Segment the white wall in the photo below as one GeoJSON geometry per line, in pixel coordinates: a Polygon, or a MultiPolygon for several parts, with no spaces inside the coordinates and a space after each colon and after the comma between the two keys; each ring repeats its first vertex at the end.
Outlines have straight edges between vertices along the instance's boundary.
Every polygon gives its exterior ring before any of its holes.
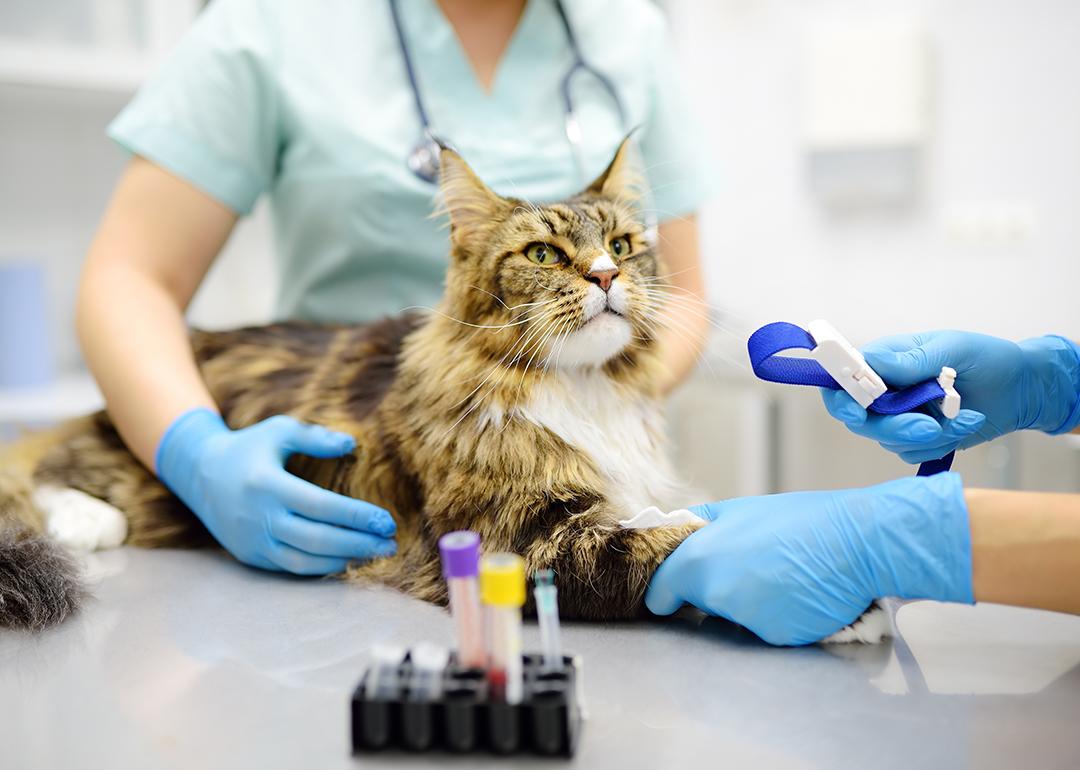
{"type": "MultiPolygon", "coordinates": [[[[946,327],[970,328],[1017,339],[1050,331],[1080,336],[1080,90],[1079,4],[1070,0],[948,0],[715,0],[668,0],[667,7],[689,89],[703,118],[723,189],[703,213],[703,239],[711,295],[735,333],[723,342],[726,350],[762,323],[780,319],[801,322],[825,316],[858,343],[889,333],[946,327]],[[820,20],[915,20],[928,31],[932,53],[932,124],[919,195],[909,206],[844,214],[832,213],[809,191],[802,128],[804,46],[809,28],[820,20]],[[1030,218],[1031,231],[1021,236],[998,236],[994,228],[1017,211],[1030,218]]],[[[826,417],[816,394],[804,389],[762,384],[758,392],[774,398],[778,434],[773,481],[779,489],[852,486],[912,473],[912,468],[850,434],[826,417]]],[[[956,463],[968,484],[1080,491],[1080,454],[1075,441],[1026,434],[963,454],[956,463]]],[[[747,432],[697,431],[693,416],[703,412],[678,399],[680,456],[696,477],[724,481],[715,493],[746,493],[746,473],[731,478],[731,467],[746,463],[747,432]]],[[[712,382],[719,414],[729,413],[745,390],[701,372],[699,382],[712,382]]]]}
{"type": "Polygon", "coordinates": [[[1015,338],[1053,331],[1080,336],[1080,107],[1077,79],[1080,68],[1080,4],[1072,0],[905,0],[669,0],[668,7],[690,85],[707,125],[724,190],[703,216],[712,297],[750,329],[762,322],[783,319],[799,322],[825,316],[856,341],[905,330],[966,327],[1015,338]],[[857,216],[829,215],[807,191],[800,125],[802,47],[807,26],[816,19],[893,18],[920,19],[929,32],[934,55],[933,127],[921,198],[911,207],[857,216]],[[991,215],[1029,209],[1035,226],[1031,236],[1011,244],[963,243],[952,233],[956,217],[991,215]]]}
{"type": "MultiPolygon", "coordinates": [[[[762,322],[828,317],[857,342],[895,331],[958,325],[1017,338],[1052,330],[1080,336],[1080,312],[1073,296],[1080,285],[1080,94],[1079,4],[1071,0],[904,0],[667,0],[690,88],[704,117],[724,188],[702,217],[712,296],[728,317],[734,333],[723,340],[724,356],[745,368],[741,346],[746,334],[762,322]],[[935,59],[933,129],[921,199],[908,208],[853,217],[829,215],[807,191],[800,128],[801,48],[808,23],[820,18],[887,18],[895,15],[922,20],[931,33],[935,59]],[[950,223],[958,212],[990,214],[1019,207],[1031,209],[1036,223],[1029,237],[1006,244],[960,242],[950,223]]],[[[56,350],[62,367],[77,366],[79,357],[70,324],[77,270],[125,158],[103,137],[104,126],[128,98],[127,93],[0,84],[0,261],[19,255],[37,257],[49,267],[56,350]]],[[[681,393],[672,410],[680,462],[714,496],[763,492],[774,484],[788,489],[868,483],[910,472],[910,468],[848,434],[824,415],[813,392],[751,382],[719,361],[681,393]],[[782,441],[775,454],[764,440],[764,415],[775,414],[782,441]],[[771,453],[779,458],[777,479],[761,464],[771,453]],[[778,398],[773,412],[765,396],[778,398]]],[[[243,223],[191,308],[194,323],[212,328],[267,319],[274,285],[266,211],[243,223]]],[[[1080,490],[1080,452],[1041,436],[1020,436],[1009,445],[970,453],[957,464],[971,483],[1080,490]]]]}

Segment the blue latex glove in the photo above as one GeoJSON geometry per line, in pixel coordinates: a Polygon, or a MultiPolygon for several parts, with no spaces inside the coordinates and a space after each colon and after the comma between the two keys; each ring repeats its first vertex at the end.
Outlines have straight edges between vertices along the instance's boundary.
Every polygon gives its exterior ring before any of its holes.
{"type": "Polygon", "coordinates": [[[960,477],[950,472],[930,477],[902,479],[863,489],[796,493],[734,499],[690,509],[712,522],[689,536],[656,570],[646,595],[646,605],[654,614],[669,615],[685,603],[745,626],[770,644],[799,645],[816,642],[855,621],[875,599],[891,596],[910,599],[920,598],[973,603],[970,530],[960,477]]]}
{"type": "Polygon", "coordinates": [[[952,420],[915,412],[890,416],[868,413],[844,391],[822,390],[827,410],[856,434],[871,438],[913,465],[942,457],[957,448],[966,449],[1015,430],[1034,429],[1053,434],[1068,432],[1080,424],[1080,346],[1061,337],[1047,336],[1016,343],[985,335],[955,331],[939,331],[916,335],[900,335],[883,338],[866,346],[862,351],[868,363],[891,387],[902,388],[937,376],[944,365],[957,370],[956,388],[962,399],[960,414],[952,420]]]}
{"type": "Polygon", "coordinates": [[[245,565],[305,575],[322,575],[343,572],[350,561],[394,555],[396,551],[394,520],[388,512],[369,503],[340,495],[289,474],[283,465],[294,452],[321,458],[336,458],[351,452],[356,444],[353,437],[315,425],[306,425],[281,414],[235,432],[228,428],[220,416],[205,408],[186,411],[169,426],[156,449],[155,466],[159,478],[196,514],[219,543],[245,565]]]}

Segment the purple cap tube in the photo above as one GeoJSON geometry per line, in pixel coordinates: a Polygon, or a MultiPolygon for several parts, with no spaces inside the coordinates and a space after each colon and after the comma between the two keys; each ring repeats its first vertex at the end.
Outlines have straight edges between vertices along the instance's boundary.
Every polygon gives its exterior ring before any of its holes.
{"type": "Polygon", "coordinates": [[[479,571],[480,541],[479,535],[475,532],[467,530],[461,530],[448,533],[442,536],[438,541],[442,564],[442,575],[446,578],[476,577],[479,571]]]}
{"type": "Polygon", "coordinates": [[[480,539],[477,533],[470,531],[455,531],[442,536],[438,541],[442,564],[442,573],[447,582],[449,604],[457,635],[459,665],[470,668],[483,667],[486,662],[486,651],[484,643],[482,618],[479,597],[478,578],[480,550],[480,539]]]}

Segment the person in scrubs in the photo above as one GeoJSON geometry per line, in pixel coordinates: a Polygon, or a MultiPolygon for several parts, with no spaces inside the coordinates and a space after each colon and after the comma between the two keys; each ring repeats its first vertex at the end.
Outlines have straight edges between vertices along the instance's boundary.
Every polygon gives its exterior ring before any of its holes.
{"type": "MultiPolygon", "coordinates": [[[[453,144],[495,191],[528,199],[558,199],[579,190],[602,169],[627,131],[635,125],[670,281],[694,296],[702,296],[695,214],[709,189],[666,38],[665,18],[649,0],[562,2],[555,0],[326,0],[315,5],[283,0],[212,0],[179,46],[108,129],[108,135],[131,154],[88,255],[78,297],[77,324],[86,359],[103,391],[111,417],[129,448],[191,507],[221,544],[247,565],[302,574],[341,572],[349,561],[394,554],[394,522],[385,510],[308,484],[284,471],[283,462],[294,452],[333,458],[353,449],[350,437],[280,416],[239,431],[228,430],[198,372],[188,340],[183,313],[237,222],[265,195],[271,208],[276,246],[272,268],[280,277],[275,317],[323,322],[364,322],[409,306],[435,305],[441,293],[448,251],[447,233],[430,216],[436,186],[417,172],[416,151],[426,128],[453,144]],[[561,88],[578,54],[586,59],[591,71],[576,70],[571,79],[575,127],[572,143],[561,88]]],[[[682,332],[664,337],[669,388],[693,368],[705,322],[698,313],[675,309],[682,332]]]]}
{"type": "MultiPolygon", "coordinates": [[[[670,614],[685,603],[744,625],[773,644],[795,645],[816,642],[853,622],[876,599],[891,597],[972,603],[977,600],[1080,614],[1080,495],[994,490],[966,489],[956,472],[902,479],[863,489],[795,493],[730,500],[699,507],[695,511],[712,522],[691,535],[656,569],[645,604],[656,614],[670,614]]],[[[863,348],[866,361],[893,387],[904,388],[937,376],[943,366],[954,367],[964,408],[952,421],[921,413],[871,415],[843,391],[823,391],[827,410],[856,434],[869,437],[910,463],[923,463],[1018,430],[1037,430],[1055,436],[1080,427],[1080,346],[1065,337],[1051,335],[1015,342],[970,332],[946,331],[884,338],[863,348]]]]}

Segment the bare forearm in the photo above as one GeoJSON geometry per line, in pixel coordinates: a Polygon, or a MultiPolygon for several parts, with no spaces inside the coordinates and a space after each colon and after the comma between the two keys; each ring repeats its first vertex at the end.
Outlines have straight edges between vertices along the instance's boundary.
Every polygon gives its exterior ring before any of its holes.
{"type": "Polygon", "coordinates": [[[659,226],[659,249],[666,272],[652,287],[659,299],[659,337],[665,368],[661,389],[664,393],[671,392],[695,367],[708,339],[708,308],[706,303],[697,228],[696,215],[685,217],[668,221],[659,226]]]}
{"type": "Polygon", "coordinates": [[[104,394],[110,414],[126,444],[147,467],[153,469],[154,452],[165,429],[182,412],[197,406],[214,406],[193,359],[183,312],[237,220],[235,214],[197,189],[144,159],[135,158],[123,174],[88,253],[79,289],[77,323],[84,356],[104,394]]]}
{"type": "Polygon", "coordinates": [[[105,397],[110,415],[127,445],[146,466],[152,469],[155,449],[166,428],[182,412],[197,406],[214,407],[213,401],[197,371],[181,311],[172,297],[151,279],[123,265],[103,266],[86,275],[80,290],[77,322],[84,355],[105,397]]]}
{"type": "Polygon", "coordinates": [[[972,537],[973,582],[976,600],[1080,614],[1080,495],[974,489],[966,491],[972,537]]]}

